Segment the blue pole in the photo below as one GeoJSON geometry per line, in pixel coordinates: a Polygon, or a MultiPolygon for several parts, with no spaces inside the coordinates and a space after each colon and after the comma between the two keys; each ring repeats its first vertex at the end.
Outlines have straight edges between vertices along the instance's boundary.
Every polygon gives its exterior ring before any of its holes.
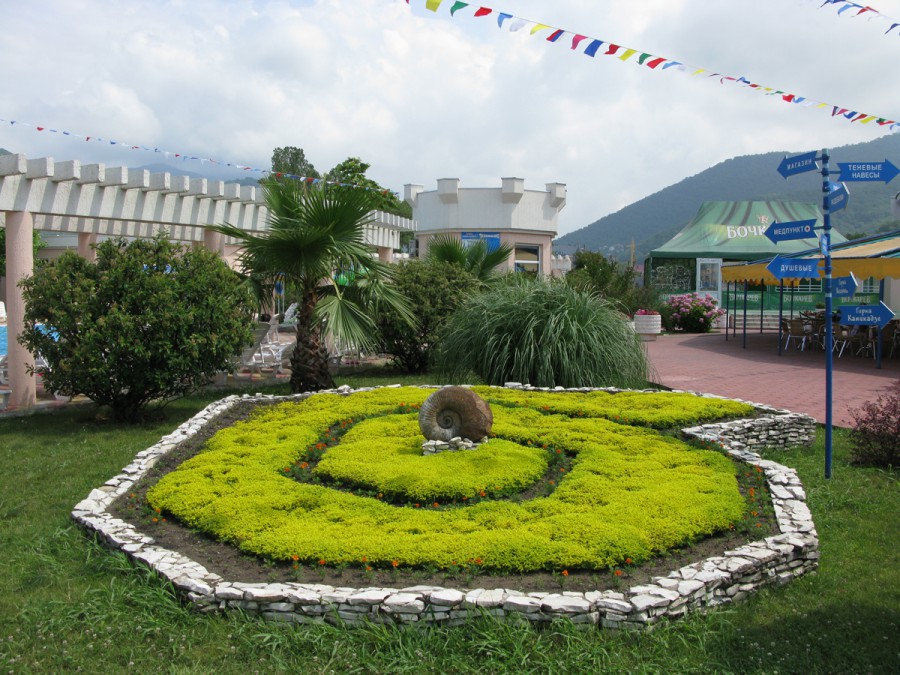
{"type": "Polygon", "coordinates": [[[830,244],[831,223],[830,218],[830,208],[829,155],[827,149],[823,149],[822,155],[823,199],[823,233],[821,245],[824,261],[825,329],[826,359],[826,392],[825,447],[825,478],[830,479],[832,475],[832,422],[833,366],[832,276],[832,266],[830,244]]]}

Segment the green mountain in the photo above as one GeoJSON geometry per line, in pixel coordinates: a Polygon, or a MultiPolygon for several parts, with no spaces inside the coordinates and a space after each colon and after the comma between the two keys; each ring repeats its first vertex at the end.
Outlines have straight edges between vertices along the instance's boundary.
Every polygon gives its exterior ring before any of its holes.
{"type": "MultiPolygon", "coordinates": [[[[822,204],[821,175],[812,173],[785,180],[776,170],[784,155],[802,154],[798,152],[773,152],[729,159],[602,218],[585,227],[560,237],[554,241],[554,252],[569,253],[582,247],[622,259],[629,259],[634,240],[636,261],[641,263],[650,251],[666,243],[694,217],[704,201],[773,200],[792,200],[822,204]]],[[[900,187],[897,178],[893,184],[861,182],[848,183],[850,197],[847,207],[832,216],[832,226],[849,238],[878,231],[900,229],[900,217],[891,214],[891,199],[900,187]]],[[[837,162],[890,161],[900,168],[900,134],[893,134],[872,141],[829,149],[832,180],[837,180],[837,162]]]]}

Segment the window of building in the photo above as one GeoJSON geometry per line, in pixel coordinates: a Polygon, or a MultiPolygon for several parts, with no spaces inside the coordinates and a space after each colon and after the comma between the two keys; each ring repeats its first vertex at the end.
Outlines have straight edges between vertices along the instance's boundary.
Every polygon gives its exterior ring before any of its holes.
{"type": "Polygon", "coordinates": [[[880,281],[873,276],[861,281],[858,291],[859,293],[878,294],[880,291],[880,281]]]}
{"type": "Polygon", "coordinates": [[[795,293],[819,293],[823,292],[823,283],[821,279],[801,279],[795,287],[795,293]]]}
{"type": "Polygon", "coordinates": [[[537,276],[541,273],[540,264],[540,246],[536,245],[530,245],[516,244],[514,251],[514,263],[516,272],[522,272],[533,276],[537,276]]]}

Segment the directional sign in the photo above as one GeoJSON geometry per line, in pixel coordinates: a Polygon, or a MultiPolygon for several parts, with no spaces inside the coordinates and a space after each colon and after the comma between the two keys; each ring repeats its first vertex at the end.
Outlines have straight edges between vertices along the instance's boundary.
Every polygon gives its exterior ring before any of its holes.
{"type": "Polygon", "coordinates": [[[818,263],[818,259],[798,259],[786,258],[776,255],[774,259],[768,264],[766,268],[776,279],[780,280],[786,278],[819,278],[818,263]]]}
{"type": "Polygon", "coordinates": [[[784,241],[810,238],[816,236],[814,231],[817,219],[808,219],[810,220],[797,221],[782,223],[775,222],[766,229],[765,235],[772,243],[777,244],[784,241]]]}
{"type": "Polygon", "coordinates": [[[835,277],[832,282],[832,290],[835,297],[852,297],[855,293],[858,287],[858,282],[854,274],[851,272],[849,276],[839,277],[835,277]]]}
{"type": "Polygon", "coordinates": [[[888,183],[900,173],[900,169],[886,159],[882,162],[838,163],[840,172],[839,181],[881,181],[888,183]]]}
{"type": "Polygon", "coordinates": [[[833,213],[846,207],[849,199],[849,191],[844,183],[830,183],[830,191],[827,196],[829,212],[833,213]]]}
{"type": "Polygon", "coordinates": [[[785,179],[794,175],[818,169],[817,160],[817,153],[815,151],[789,157],[785,156],[779,165],[777,170],[785,179]]]}
{"type": "Polygon", "coordinates": [[[839,323],[842,325],[871,326],[884,327],[894,316],[893,311],[886,305],[882,301],[877,305],[845,305],[840,308],[841,317],[839,323]]]}

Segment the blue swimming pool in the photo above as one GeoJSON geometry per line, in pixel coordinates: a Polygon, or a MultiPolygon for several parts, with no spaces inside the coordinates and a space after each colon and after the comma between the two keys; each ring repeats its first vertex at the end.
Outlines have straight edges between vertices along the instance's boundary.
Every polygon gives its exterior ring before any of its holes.
{"type": "Polygon", "coordinates": [[[6,355],[7,351],[7,325],[0,325],[0,356],[6,355]]]}

